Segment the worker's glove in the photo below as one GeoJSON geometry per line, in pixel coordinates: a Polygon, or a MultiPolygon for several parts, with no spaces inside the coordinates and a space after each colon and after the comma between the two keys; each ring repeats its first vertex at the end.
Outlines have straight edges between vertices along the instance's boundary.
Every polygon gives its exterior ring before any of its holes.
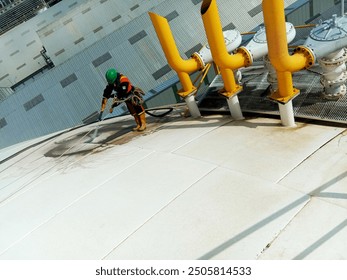
{"type": "Polygon", "coordinates": [[[98,118],[98,121],[101,121],[102,119],[103,111],[100,111],[98,118]]]}

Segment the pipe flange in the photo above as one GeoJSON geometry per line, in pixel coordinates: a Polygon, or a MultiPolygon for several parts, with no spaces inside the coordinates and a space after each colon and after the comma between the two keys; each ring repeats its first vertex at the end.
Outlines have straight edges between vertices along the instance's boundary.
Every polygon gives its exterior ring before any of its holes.
{"type": "Polygon", "coordinates": [[[336,92],[331,93],[325,92],[322,93],[322,97],[327,100],[334,101],[338,100],[340,98],[345,95],[346,95],[347,89],[346,85],[345,84],[341,84],[343,85],[340,85],[336,91],[336,92]]]}
{"type": "Polygon", "coordinates": [[[306,59],[305,69],[306,67],[306,69],[311,67],[314,64],[315,60],[315,56],[311,49],[305,46],[300,46],[296,48],[295,47],[294,53],[300,53],[304,55],[306,59]]]}
{"type": "Polygon", "coordinates": [[[332,58],[322,57],[324,58],[319,59],[319,63],[321,63],[325,65],[330,66],[337,65],[337,66],[342,64],[346,62],[347,60],[347,50],[346,48],[342,48],[343,52],[341,56],[332,58]]]}
{"type": "Polygon", "coordinates": [[[293,87],[292,94],[288,95],[289,96],[284,96],[281,94],[280,93],[278,89],[272,92],[271,93],[267,98],[271,101],[276,102],[280,104],[285,104],[292,100],[293,99],[298,95],[299,95],[300,91],[298,89],[294,88],[293,87]]]}
{"type": "Polygon", "coordinates": [[[346,82],[347,78],[347,71],[344,71],[337,79],[333,80],[327,79],[326,77],[322,76],[320,80],[320,83],[325,86],[330,86],[330,87],[334,86],[338,86],[344,84],[346,82]]]}
{"type": "Polygon", "coordinates": [[[252,65],[253,61],[253,57],[251,53],[247,48],[242,46],[237,49],[237,52],[242,54],[245,59],[245,65],[243,66],[247,67],[251,65],[252,65]]]}
{"type": "Polygon", "coordinates": [[[184,89],[177,90],[179,91],[177,93],[180,97],[185,98],[186,98],[196,93],[197,89],[194,85],[191,89],[192,90],[184,91],[184,89]]]}
{"type": "Polygon", "coordinates": [[[226,90],[227,89],[223,88],[219,90],[218,89],[218,94],[227,98],[233,97],[234,96],[241,92],[243,89],[244,88],[240,85],[236,85],[235,88],[235,90],[231,92],[226,91],[226,90]]]}
{"type": "Polygon", "coordinates": [[[199,70],[203,69],[206,66],[207,62],[205,62],[201,56],[200,57],[199,53],[196,52],[192,54],[191,57],[192,58],[197,62],[199,66],[199,70]]]}

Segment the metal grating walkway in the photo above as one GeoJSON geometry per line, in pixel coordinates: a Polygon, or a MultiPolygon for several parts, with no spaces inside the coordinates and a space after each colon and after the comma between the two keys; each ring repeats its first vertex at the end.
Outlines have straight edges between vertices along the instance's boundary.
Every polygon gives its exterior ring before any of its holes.
{"type": "MultiPolygon", "coordinates": [[[[307,119],[321,120],[330,122],[347,124],[347,95],[343,96],[339,100],[335,101],[325,99],[322,95],[323,88],[320,83],[320,76],[317,72],[305,70],[298,72],[293,75],[293,82],[295,87],[300,89],[300,93],[297,97],[293,99],[293,105],[295,117],[307,119]]],[[[241,107],[243,112],[262,113],[264,114],[279,115],[278,105],[267,99],[269,92],[269,84],[267,81],[267,72],[263,69],[259,67],[243,73],[243,91],[238,94],[241,107]]],[[[229,112],[228,106],[225,98],[217,93],[218,89],[224,85],[221,79],[218,75],[215,80],[211,83],[210,88],[199,103],[199,107],[202,113],[215,112],[229,112]]]]}

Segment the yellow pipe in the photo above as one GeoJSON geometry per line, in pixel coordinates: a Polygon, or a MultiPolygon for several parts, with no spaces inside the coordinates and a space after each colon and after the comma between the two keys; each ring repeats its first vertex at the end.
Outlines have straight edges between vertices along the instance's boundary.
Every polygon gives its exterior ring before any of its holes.
{"type": "Polygon", "coordinates": [[[273,100],[282,104],[285,104],[291,100],[297,95],[298,95],[300,91],[294,87],[293,86],[292,73],[288,71],[285,71],[281,72],[277,71],[278,89],[279,90],[273,91],[269,97],[269,98],[273,100]]]}
{"type": "Polygon", "coordinates": [[[293,72],[298,71],[305,68],[306,62],[306,58],[301,54],[288,55],[288,45],[287,41],[285,24],[284,1],[282,0],[263,0],[263,4],[264,22],[266,29],[266,34],[268,43],[268,47],[269,57],[271,62],[277,71],[288,71],[293,72]]]}
{"type": "Polygon", "coordinates": [[[226,47],[217,5],[215,0],[204,0],[201,7],[201,14],[207,38],[213,59],[220,69],[221,74],[224,82],[225,92],[222,94],[228,97],[232,96],[242,90],[242,87],[235,82],[233,71],[242,67],[246,67],[252,63],[252,59],[251,56],[247,50],[241,47],[233,56],[229,54],[226,47]]]}
{"type": "Polygon", "coordinates": [[[150,17],[167,60],[171,68],[177,72],[179,78],[182,85],[183,90],[179,91],[179,94],[183,97],[187,96],[196,90],[196,89],[191,80],[189,73],[199,70],[201,66],[198,60],[192,58],[185,60],[181,57],[178,50],[168,22],[166,18],[152,12],[148,12],[150,17]]]}
{"type": "Polygon", "coordinates": [[[298,94],[299,91],[293,87],[292,77],[291,73],[307,68],[313,65],[315,59],[310,49],[303,46],[297,47],[293,55],[288,55],[288,46],[286,34],[284,4],[284,0],[263,0],[262,5],[268,45],[268,54],[271,62],[277,72],[278,84],[278,90],[269,97],[281,103],[286,103],[298,94]]]}

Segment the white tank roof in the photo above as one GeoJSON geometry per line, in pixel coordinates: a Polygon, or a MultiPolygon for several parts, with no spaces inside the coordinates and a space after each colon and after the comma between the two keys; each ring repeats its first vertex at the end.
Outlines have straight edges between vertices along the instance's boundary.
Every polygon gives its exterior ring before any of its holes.
{"type": "Polygon", "coordinates": [[[43,138],[1,151],[1,160],[14,155],[0,164],[0,259],[142,259],[242,259],[347,259],[346,229],[347,203],[346,197],[347,133],[346,128],[297,122],[297,128],[287,129],[282,127],[279,120],[268,118],[251,118],[235,122],[228,116],[214,115],[197,119],[179,117],[180,111],[175,111],[168,122],[157,122],[150,118],[148,129],[144,134],[130,132],[134,121],[128,117],[105,120],[101,123],[78,128],[41,142],[43,138]],[[97,127],[98,131],[96,138],[91,138],[97,127]]]}

